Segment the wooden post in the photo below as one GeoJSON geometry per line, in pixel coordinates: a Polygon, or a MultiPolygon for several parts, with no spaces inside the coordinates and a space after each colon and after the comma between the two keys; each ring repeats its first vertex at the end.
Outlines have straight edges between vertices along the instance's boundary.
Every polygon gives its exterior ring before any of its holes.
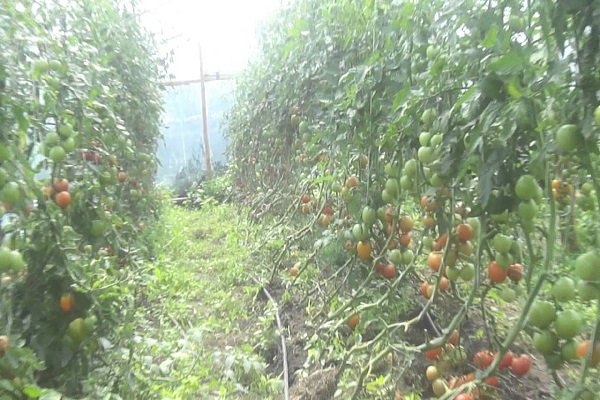
{"type": "Polygon", "coordinates": [[[210,148],[208,131],[207,114],[206,99],[205,86],[205,82],[203,66],[203,62],[202,51],[200,41],[198,44],[199,51],[200,65],[200,80],[201,88],[202,110],[203,136],[204,147],[206,166],[206,175],[209,179],[212,175],[211,154],[210,148]]]}

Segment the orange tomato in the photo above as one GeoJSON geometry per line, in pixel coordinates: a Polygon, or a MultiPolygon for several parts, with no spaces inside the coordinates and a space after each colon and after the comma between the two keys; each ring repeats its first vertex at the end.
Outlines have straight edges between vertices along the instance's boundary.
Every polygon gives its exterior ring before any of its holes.
{"type": "Polygon", "coordinates": [[[431,252],[428,257],[428,265],[432,270],[436,272],[440,270],[439,269],[442,263],[442,253],[435,252],[431,252]]]}
{"type": "Polygon", "coordinates": [[[73,304],[74,302],[74,298],[73,294],[69,294],[67,295],[63,295],[60,300],[60,307],[63,312],[68,313],[72,311],[73,304]]]}
{"type": "Polygon", "coordinates": [[[494,283],[501,283],[505,281],[507,277],[507,271],[506,271],[499,266],[495,261],[491,261],[488,267],[488,276],[490,280],[494,283]]]}
{"type": "Polygon", "coordinates": [[[369,242],[365,242],[361,241],[357,243],[356,248],[359,258],[365,261],[369,259],[371,255],[371,246],[369,242]]]}
{"type": "Polygon", "coordinates": [[[351,330],[355,330],[356,326],[358,325],[360,321],[360,317],[359,316],[355,314],[356,315],[351,316],[348,322],[348,324],[351,330]]]}
{"type": "Polygon", "coordinates": [[[64,191],[59,193],[55,196],[55,201],[58,206],[63,209],[67,208],[70,205],[71,201],[71,197],[69,193],[70,192],[64,191]]]}

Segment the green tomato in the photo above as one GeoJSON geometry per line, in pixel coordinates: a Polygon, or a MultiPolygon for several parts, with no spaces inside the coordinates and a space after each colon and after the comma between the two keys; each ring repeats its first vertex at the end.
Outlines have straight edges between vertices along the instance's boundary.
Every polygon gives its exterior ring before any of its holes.
{"type": "Polygon", "coordinates": [[[8,182],[9,179],[9,175],[5,168],[0,167],[0,187],[4,185],[8,182]]]}
{"type": "Polygon", "coordinates": [[[75,141],[73,137],[70,137],[62,141],[61,146],[64,150],[67,154],[68,153],[72,152],[75,148],[76,146],[75,141]]]}
{"type": "Polygon", "coordinates": [[[11,254],[11,250],[8,247],[2,246],[0,248],[0,273],[5,273],[12,272],[13,267],[12,264],[13,259],[11,254]]]}
{"type": "Polygon", "coordinates": [[[430,45],[429,45],[426,50],[426,54],[427,58],[431,61],[435,60],[435,59],[440,53],[440,49],[438,46],[430,45]]]}
{"type": "Polygon", "coordinates": [[[577,126],[572,124],[567,124],[562,126],[557,130],[556,135],[556,141],[557,147],[561,150],[566,152],[570,152],[578,148],[582,145],[582,137],[577,126]]]}
{"type": "Polygon", "coordinates": [[[539,186],[535,178],[531,175],[522,175],[517,181],[515,187],[515,192],[518,198],[523,201],[527,201],[532,199],[536,196],[537,190],[539,186]]]}
{"type": "Polygon", "coordinates": [[[536,216],[538,207],[536,202],[532,199],[525,201],[521,202],[518,207],[517,212],[519,216],[522,220],[529,221],[533,220],[536,216]]]}
{"type": "Polygon", "coordinates": [[[406,175],[407,176],[413,178],[416,176],[417,172],[417,161],[414,159],[410,159],[405,163],[404,167],[404,171],[406,175]]]}
{"type": "Polygon", "coordinates": [[[399,192],[399,187],[398,182],[395,178],[391,178],[387,180],[385,185],[385,189],[390,196],[392,196],[392,198],[396,198],[397,197],[399,192]]]}
{"type": "Polygon", "coordinates": [[[94,237],[99,237],[103,235],[105,227],[103,221],[99,220],[92,220],[90,226],[90,234],[94,237]]]}
{"type": "Polygon", "coordinates": [[[470,217],[466,219],[466,223],[471,226],[471,227],[473,231],[473,237],[477,237],[479,233],[481,225],[479,218],[475,217],[470,217]]]}
{"type": "Polygon", "coordinates": [[[451,267],[452,266],[447,266],[446,269],[446,275],[450,281],[455,282],[460,278],[461,274],[461,269],[455,266],[451,267]]]}
{"type": "Polygon", "coordinates": [[[301,134],[305,134],[309,132],[309,127],[307,122],[305,121],[303,121],[299,123],[298,127],[301,134]]]}
{"type": "Polygon", "coordinates": [[[508,286],[505,286],[502,290],[500,294],[500,296],[503,300],[507,302],[511,302],[515,300],[517,296],[516,291],[508,286]]]}
{"type": "MultiPolygon", "coordinates": [[[[366,225],[370,226],[374,224],[377,218],[377,211],[374,209],[370,207],[365,207],[362,212],[362,217],[363,221],[366,225]]],[[[361,239],[356,239],[359,240],[361,239]]]]}
{"type": "Polygon", "coordinates": [[[426,146],[428,145],[431,138],[431,136],[430,132],[424,131],[425,132],[421,132],[419,136],[419,142],[421,146],[426,146]]]}
{"type": "Polygon", "coordinates": [[[545,329],[555,320],[556,314],[556,308],[551,302],[537,299],[533,304],[530,310],[529,321],[530,324],[541,329],[545,329]]]}
{"type": "Polygon", "coordinates": [[[431,127],[436,119],[437,119],[437,112],[435,109],[431,108],[424,111],[421,117],[421,121],[425,127],[431,127]]]}
{"type": "Polygon", "coordinates": [[[393,202],[395,198],[385,189],[382,192],[382,199],[385,203],[389,203],[393,202]]]}
{"type": "Polygon", "coordinates": [[[431,248],[434,242],[434,239],[431,237],[424,237],[423,240],[423,246],[426,248],[431,248]]]}
{"type": "Polygon", "coordinates": [[[297,115],[295,114],[291,116],[291,122],[292,126],[297,127],[299,126],[300,122],[300,117],[297,115]]]}
{"type": "Polygon", "coordinates": [[[473,265],[471,264],[467,264],[463,266],[463,267],[460,274],[461,278],[465,281],[470,281],[474,278],[475,274],[475,269],[473,265]]]}
{"type": "Polygon", "coordinates": [[[407,265],[411,264],[414,259],[414,253],[412,250],[408,249],[407,249],[402,252],[402,260],[403,264],[407,265]]]}
{"type": "Polygon", "coordinates": [[[600,106],[599,106],[595,109],[594,114],[594,119],[597,126],[598,127],[600,127],[600,106]]]}
{"type": "Polygon", "coordinates": [[[560,354],[554,353],[553,354],[549,354],[544,357],[547,367],[551,370],[558,370],[562,368],[563,366],[563,361],[560,354]]]}
{"type": "Polygon", "coordinates": [[[440,144],[441,144],[443,140],[443,136],[440,134],[435,134],[431,139],[430,144],[432,147],[436,147],[440,144]]]}
{"type": "Polygon", "coordinates": [[[417,156],[419,158],[417,159],[425,164],[429,164],[433,162],[435,158],[435,156],[432,147],[423,146],[418,149],[417,156]]]}
{"type": "Polygon", "coordinates": [[[369,230],[366,224],[355,224],[352,230],[352,233],[356,241],[362,241],[368,239],[369,235],[369,230]]]}
{"type": "Polygon", "coordinates": [[[49,156],[51,160],[55,163],[59,163],[65,160],[66,158],[66,153],[63,147],[59,146],[55,146],[50,149],[49,156]]]}
{"type": "Polygon", "coordinates": [[[39,76],[47,72],[49,68],[49,65],[47,61],[43,60],[35,60],[33,63],[33,70],[35,74],[39,76]]]}
{"type": "Polygon", "coordinates": [[[508,210],[504,210],[501,214],[493,214],[490,216],[493,222],[498,223],[505,223],[508,221],[509,215],[508,210]]]}
{"type": "Polygon", "coordinates": [[[50,60],[49,64],[49,68],[55,71],[60,72],[63,70],[63,64],[58,60],[52,59],[54,60],[50,60]]]}
{"type": "Polygon", "coordinates": [[[411,177],[407,176],[408,175],[403,175],[400,179],[400,188],[403,190],[411,190],[414,186],[414,182],[411,177]]]}
{"type": "Polygon", "coordinates": [[[572,361],[577,359],[577,351],[578,343],[574,340],[570,340],[561,346],[561,356],[564,361],[572,361]]]}
{"type": "Polygon", "coordinates": [[[521,222],[521,226],[524,232],[529,234],[533,232],[535,228],[535,224],[534,220],[522,220],[521,222]]]}
{"type": "Polygon", "coordinates": [[[588,282],[581,280],[578,284],[577,288],[579,296],[582,300],[587,301],[591,301],[595,300],[600,299],[600,288],[597,284],[588,282]]]}
{"type": "Polygon", "coordinates": [[[51,147],[58,144],[60,139],[60,137],[58,133],[54,132],[49,132],[44,139],[45,144],[50,147],[51,147]]]}
{"type": "Polygon", "coordinates": [[[509,253],[512,245],[512,239],[505,235],[500,233],[497,233],[492,240],[492,246],[496,251],[500,253],[505,254],[509,253]]]}
{"type": "Polygon", "coordinates": [[[11,205],[14,205],[20,202],[21,198],[21,190],[19,185],[15,182],[9,182],[5,184],[0,193],[0,199],[5,202],[11,205]]]}
{"type": "Polygon", "coordinates": [[[72,136],[74,131],[72,125],[71,125],[67,123],[67,124],[60,125],[58,132],[63,138],[67,138],[72,136]]]}
{"type": "Polygon", "coordinates": [[[395,162],[390,162],[385,165],[384,170],[385,174],[389,176],[390,177],[394,178],[398,177],[398,164],[395,162]]]}
{"type": "Polygon", "coordinates": [[[575,297],[575,282],[571,278],[567,277],[562,277],[556,280],[552,288],[552,294],[557,302],[567,302],[573,300],[575,297]]]}
{"type": "Polygon", "coordinates": [[[97,317],[95,315],[91,315],[87,317],[86,317],[84,321],[86,332],[92,332],[94,329],[96,325],[97,321],[97,317]]]}
{"type": "Polygon", "coordinates": [[[595,282],[596,281],[600,281],[600,258],[597,253],[593,251],[588,252],[583,254],[578,257],[575,262],[575,272],[578,277],[583,280],[595,282]]]}
{"type": "Polygon", "coordinates": [[[545,329],[535,333],[533,337],[533,343],[536,349],[541,353],[545,355],[552,354],[557,347],[559,343],[559,339],[557,335],[553,332],[549,330],[545,329]]]}
{"type": "Polygon", "coordinates": [[[78,344],[87,336],[87,328],[85,322],[82,318],[77,318],[70,323],[68,327],[68,331],[69,335],[74,342],[78,344]]]}
{"type": "Polygon", "coordinates": [[[513,258],[511,254],[509,253],[496,253],[495,256],[495,260],[500,267],[505,270],[507,270],[513,263],[513,258]]]}
{"type": "Polygon", "coordinates": [[[399,265],[402,264],[402,260],[403,260],[401,251],[397,249],[394,249],[390,251],[388,257],[390,261],[391,262],[395,265],[399,265]]]}
{"type": "Polygon", "coordinates": [[[581,190],[582,194],[589,196],[591,193],[593,189],[593,185],[591,183],[587,182],[586,181],[583,185],[582,183],[581,190]]]}
{"type": "Polygon", "coordinates": [[[565,310],[557,314],[555,324],[556,332],[559,337],[566,340],[571,339],[580,334],[583,324],[583,320],[580,314],[573,310],[565,310]]]}
{"type": "Polygon", "coordinates": [[[434,173],[431,178],[430,181],[431,185],[436,188],[440,188],[444,185],[445,181],[446,180],[441,177],[436,173],[434,173]]]}

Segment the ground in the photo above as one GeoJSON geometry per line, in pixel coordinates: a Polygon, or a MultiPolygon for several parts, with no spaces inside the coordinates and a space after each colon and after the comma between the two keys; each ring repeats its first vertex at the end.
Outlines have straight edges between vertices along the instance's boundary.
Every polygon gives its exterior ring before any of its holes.
{"type": "MultiPolygon", "coordinates": [[[[257,399],[283,399],[284,367],[288,372],[289,399],[312,400],[333,398],[339,378],[339,366],[334,363],[317,364],[308,360],[307,344],[316,330],[307,323],[307,304],[289,294],[285,289],[286,281],[277,281],[265,288],[270,270],[270,260],[253,240],[263,227],[250,224],[234,205],[211,205],[199,211],[178,206],[165,208],[158,234],[161,249],[157,258],[148,268],[152,278],[140,291],[137,320],[132,328],[138,383],[147,390],[144,398],[169,399],[216,398],[257,399]],[[287,367],[283,366],[281,333],[283,334],[287,355],[287,367]]],[[[506,376],[500,380],[508,399],[550,399],[546,390],[553,382],[540,357],[527,379],[522,379],[519,393],[513,390],[517,379],[506,376]]],[[[398,387],[413,391],[421,387],[423,399],[431,396],[431,390],[423,374],[428,364],[422,356],[410,361],[404,375],[398,379],[398,387]]],[[[416,326],[406,337],[418,343],[422,338],[425,326],[416,326]]],[[[474,314],[464,328],[476,336],[478,318],[474,314]]],[[[466,345],[475,349],[485,345],[484,339],[466,345]]]]}

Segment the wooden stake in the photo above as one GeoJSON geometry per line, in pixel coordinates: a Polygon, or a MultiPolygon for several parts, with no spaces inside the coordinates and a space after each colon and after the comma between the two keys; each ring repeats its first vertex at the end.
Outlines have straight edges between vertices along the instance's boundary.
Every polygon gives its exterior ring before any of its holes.
{"type": "Polygon", "coordinates": [[[203,66],[203,62],[202,51],[200,41],[198,44],[200,63],[200,81],[201,87],[202,109],[203,134],[204,148],[205,152],[206,170],[206,175],[208,179],[212,176],[212,172],[211,153],[210,148],[208,131],[207,114],[206,100],[205,85],[205,80],[203,66]]]}

